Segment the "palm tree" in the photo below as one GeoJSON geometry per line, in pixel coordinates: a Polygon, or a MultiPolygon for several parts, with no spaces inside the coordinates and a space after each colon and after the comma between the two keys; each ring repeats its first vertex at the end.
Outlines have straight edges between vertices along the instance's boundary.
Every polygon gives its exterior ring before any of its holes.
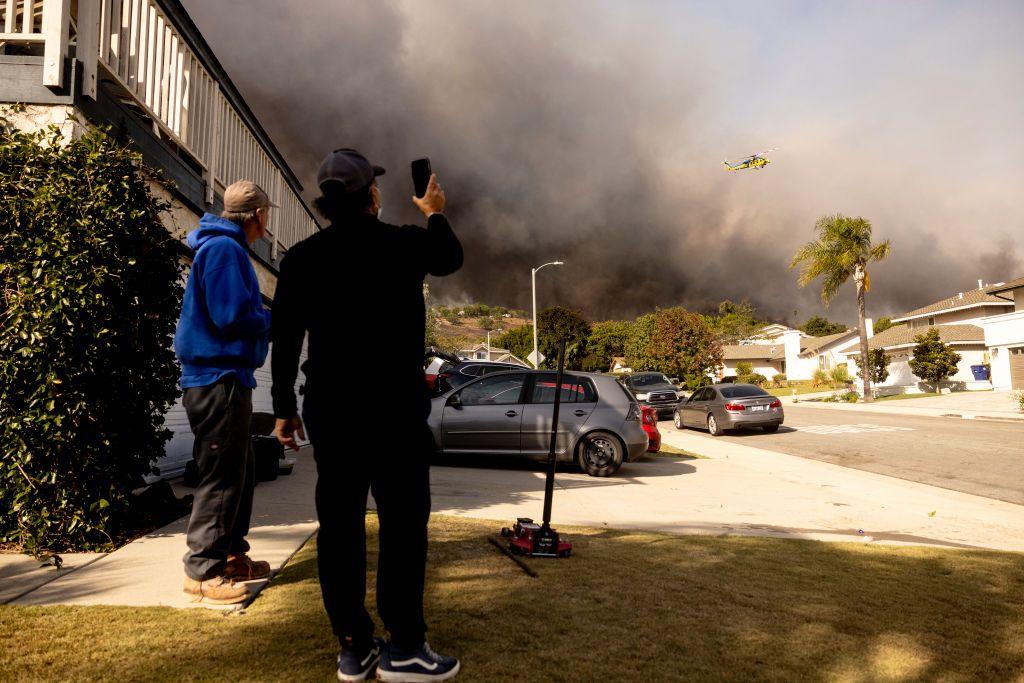
{"type": "MultiPolygon", "coordinates": [[[[837,214],[820,218],[815,225],[817,240],[807,243],[794,254],[789,267],[795,268],[803,263],[798,282],[802,288],[820,277],[824,277],[821,294],[822,302],[828,307],[842,285],[853,276],[857,289],[861,367],[868,368],[868,343],[865,320],[865,296],[870,287],[870,279],[867,269],[868,262],[884,260],[890,253],[891,247],[889,240],[876,244],[871,243],[872,226],[869,221],[860,217],[852,218],[837,214]]],[[[869,373],[862,372],[864,400],[870,402],[872,398],[869,373]]]]}

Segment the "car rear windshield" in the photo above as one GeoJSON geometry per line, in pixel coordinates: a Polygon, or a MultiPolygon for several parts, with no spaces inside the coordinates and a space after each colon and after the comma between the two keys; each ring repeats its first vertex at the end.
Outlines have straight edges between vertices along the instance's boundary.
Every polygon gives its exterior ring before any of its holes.
{"type": "Polygon", "coordinates": [[[730,387],[720,387],[718,390],[724,398],[743,398],[769,396],[770,394],[757,386],[751,385],[741,385],[743,384],[730,387]]]}
{"type": "Polygon", "coordinates": [[[634,387],[640,387],[664,384],[670,384],[668,379],[664,374],[656,373],[651,374],[642,374],[632,375],[629,379],[629,383],[634,387]]]}

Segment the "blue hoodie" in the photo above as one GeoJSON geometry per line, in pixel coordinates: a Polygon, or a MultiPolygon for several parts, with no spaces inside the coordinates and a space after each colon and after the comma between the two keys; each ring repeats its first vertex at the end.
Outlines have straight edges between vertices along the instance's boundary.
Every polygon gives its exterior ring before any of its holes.
{"type": "Polygon", "coordinates": [[[249,257],[245,235],[240,225],[208,213],[201,218],[198,230],[188,233],[187,242],[195,253],[185,292],[174,343],[176,354],[182,365],[181,388],[206,386],[216,382],[225,375],[234,374],[246,387],[255,388],[254,369],[262,366],[267,356],[271,315],[263,306],[258,281],[249,257]]]}

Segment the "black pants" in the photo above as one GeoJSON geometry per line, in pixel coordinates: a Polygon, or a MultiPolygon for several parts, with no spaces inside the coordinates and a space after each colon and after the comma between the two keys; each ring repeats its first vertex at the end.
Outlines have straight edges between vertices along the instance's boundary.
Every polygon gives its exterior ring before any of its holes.
{"type": "Polygon", "coordinates": [[[375,627],[365,607],[366,567],[366,540],[365,519],[368,490],[374,494],[380,528],[376,591],[378,612],[394,643],[402,647],[417,647],[424,642],[426,629],[422,608],[427,547],[427,525],[430,511],[429,458],[433,450],[433,438],[424,420],[388,428],[388,443],[372,449],[366,447],[365,439],[354,437],[345,424],[336,427],[327,416],[311,406],[308,396],[304,418],[317,463],[316,505],[320,528],[317,539],[319,575],[324,603],[334,631],[340,640],[350,637],[357,646],[369,642],[375,627]]]}
{"type": "Polygon", "coordinates": [[[194,496],[193,506],[187,532],[188,551],[183,558],[186,575],[195,580],[204,580],[220,575],[228,555],[248,552],[249,546],[246,541],[252,510],[254,484],[254,458],[250,438],[250,425],[252,409],[252,390],[244,386],[231,374],[211,385],[185,389],[183,401],[195,439],[193,453],[197,465],[199,481],[194,496]]]}

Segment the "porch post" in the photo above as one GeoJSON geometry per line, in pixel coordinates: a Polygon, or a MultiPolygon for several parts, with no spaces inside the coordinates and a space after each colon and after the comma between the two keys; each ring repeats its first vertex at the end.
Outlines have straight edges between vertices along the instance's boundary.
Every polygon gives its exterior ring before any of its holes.
{"type": "Polygon", "coordinates": [[[78,10],[77,37],[77,58],[82,64],[82,88],[84,96],[96,99],[98,51],[99,42],[100,4],[101,0],[79,0],[78,10]]]}
{"type": "Polygon", "coordinates": [[[44,67],[43,72],[43,85],[50,87],[64,87],[64,80],[65,60],[68,51],[70,12],[70,0],[43,0],[44,67]]]}

